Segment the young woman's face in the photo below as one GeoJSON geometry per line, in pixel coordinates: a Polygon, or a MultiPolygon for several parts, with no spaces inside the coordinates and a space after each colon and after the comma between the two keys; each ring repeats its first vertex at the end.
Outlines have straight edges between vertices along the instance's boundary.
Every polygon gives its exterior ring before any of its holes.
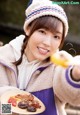
{"type": "Polygon", "coordinates": [[[42,28],[39,29],[35,31],[34,32],[30,37],[28,41],[28,43],[25,50],[25,54],[26,54],[29,61],[38,60],[42,61],[49,57],[54,53],[56,52],[60,45],[62,38],[63,26],[61,22],[59,25],[58,31],[53,33],[46,29],[42,28]]]}

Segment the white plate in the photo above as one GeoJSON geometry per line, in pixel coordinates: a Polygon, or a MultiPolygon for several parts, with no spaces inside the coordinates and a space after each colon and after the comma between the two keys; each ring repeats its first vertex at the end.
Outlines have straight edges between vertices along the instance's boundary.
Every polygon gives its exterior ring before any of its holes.
{"type": "MultiPolygon", "coordinates": [[[[38,101],[41,107],[42,108],[37,109],[37,111],[35,112],[29,112],[25,109],[20,109],[17,105],[16,107],[12,106],[11,107],[11,111],[15,113],[22,114],[37,114],[41,113],[45,110],[45,106],[44,105],[38,98],[34,96],[34,99],[38,101]]],[[[8,104],[8,99],[12,96],[14,96],[18,94],[31,94],[25,91],[19,90],[11,90],[6,92],[1,96],[1,104],[8,104]]]]}

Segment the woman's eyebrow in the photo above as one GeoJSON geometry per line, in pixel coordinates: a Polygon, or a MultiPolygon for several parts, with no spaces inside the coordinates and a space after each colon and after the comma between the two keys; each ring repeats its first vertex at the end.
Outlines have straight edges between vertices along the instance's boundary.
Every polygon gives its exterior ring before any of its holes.
{"type": "Polygon", "coordinates": [[[54,32],[57,34],[61,34],[62,36],[62,32],[58,31],[54,32]]]}

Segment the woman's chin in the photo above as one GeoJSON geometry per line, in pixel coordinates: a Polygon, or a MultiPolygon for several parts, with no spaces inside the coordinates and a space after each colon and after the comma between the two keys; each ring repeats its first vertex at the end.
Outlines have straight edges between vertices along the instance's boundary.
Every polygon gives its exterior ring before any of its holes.
{"type": "Polygon", "coordinates": [[[37,57],[37,60],[42,61],[46,60],[49,56],[47,57],[37,57]]]}

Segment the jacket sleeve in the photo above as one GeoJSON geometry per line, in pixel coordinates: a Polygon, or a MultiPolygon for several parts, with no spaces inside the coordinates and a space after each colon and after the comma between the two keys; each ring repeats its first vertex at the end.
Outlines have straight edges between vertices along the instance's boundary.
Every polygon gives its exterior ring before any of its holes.
{"type": "Polygon", "coordinates": [[[0,97],[4,92],[5,94],[5,91],[12,89],[13,89],[17,88],[9,85],[9,80],[7,76],[7,74],[5,70],[5,67],[1,65],[3,64],[0,64],[0,97]]]}
{"type": "Polygon", "coordinates": [[[56,66],[54,72],[53,85],[54,91],[56,95],[59,99],[61,101],[65,103],[70,103],[72,105],[80,105],[80,81],[78,82],[72,80],[70,74],[70,72],[72,68],[72,66],[71,66],[66,69],[60,66],[56,66]]]}

